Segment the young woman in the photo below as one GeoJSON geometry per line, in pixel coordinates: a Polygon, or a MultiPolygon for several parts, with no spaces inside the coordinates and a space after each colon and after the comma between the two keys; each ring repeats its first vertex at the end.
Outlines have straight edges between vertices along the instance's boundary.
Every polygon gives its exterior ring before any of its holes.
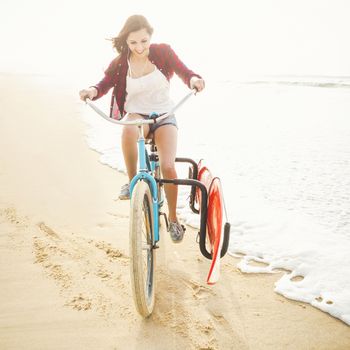
{"type": "MultiPolygon", "coordinates": [[[[140,15],[135,15],[128,18],[118,36],[112,39],[113,45],[119,54],[110,64],[106,71],[103,79],[96,85],[80,91],[80,98],[95,100],[104,95],[113,87],[113,91],[111,103],[111,118],[122,119],[127,112],[126,120],[147,118],[150,113],[155,112],[161,115],[168,112],[174,106],[169,95],[169,81],[175,72],[189,88],[203,91],[205,84],[201,76],[188,69],[177,56],[168,44],[151,44],[152,28],[145,17],[140,15]]],[[[171,115],[158,123],[144,126],[144,136],[152,134],[158,149],[161,170],[163,177],[173,179],[177,178],[175,163],[177,144],[177,125],[175,116],[171,115]]],[[[137,167],[137,148],[136,143],[138,136],[137,126],[124,126],[122,133],[122,149],[127,170],[129,181],[136,175],[137,167]]],[[[176,215],[177,193],[177,185],[166,184],[165,189],[169,212],[169,229],[171,237],[174,242],[181,242],[184,234],[183,228],[178,221],[176,215]]],[[[119,199],[130,199],[129,183],[122,187],[119,199]]]]}

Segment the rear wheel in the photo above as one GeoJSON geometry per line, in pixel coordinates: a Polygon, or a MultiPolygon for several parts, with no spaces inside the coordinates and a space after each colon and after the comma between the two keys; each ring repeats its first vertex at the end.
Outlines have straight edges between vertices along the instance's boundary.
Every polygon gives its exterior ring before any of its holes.
{"type": "Polygon", "coordinates": [[[153,229],[152,225],[153,221],[152,199],[149,186],[145,181],[139,181],[132,192],[130,214],[130,229],[129,233],[130,237],[130,262],[131,282],[133,295],[137,311],[144,317],[148,317],[152,313],[154,305],[154,269],[155,257],[153,245],[153,229]]]}

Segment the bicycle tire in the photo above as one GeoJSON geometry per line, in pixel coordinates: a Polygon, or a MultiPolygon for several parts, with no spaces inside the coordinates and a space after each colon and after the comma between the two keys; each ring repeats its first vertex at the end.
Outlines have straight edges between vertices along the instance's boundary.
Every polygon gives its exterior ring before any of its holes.
{"type": "Polygon", "coordinates": [[[136,308],[140,315],[144,317],[150,316],[154,308],[155,294],[154,277],[155,251],[153,245],[153,230],[152,226],[153,220],[152,199],[149,185],[144,181],[138,181],[132,193],[130,211],[130,228],[129,232],[130,256],[130,271],[133,296],[136,308]]]}

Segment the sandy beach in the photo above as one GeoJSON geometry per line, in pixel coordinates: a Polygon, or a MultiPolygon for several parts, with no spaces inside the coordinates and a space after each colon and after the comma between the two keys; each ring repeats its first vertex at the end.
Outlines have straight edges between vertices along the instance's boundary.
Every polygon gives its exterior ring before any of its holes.
{"type": "Polygon", "coordinates": [[[156,264],[156,305],[153,315],[147,320],[141,319],[134,308],[129,279],[128,234],[129,202],[117,200],[119,189],[126,181],[126,176],[100,163],[98,154],[88,148],[84,135],[86,126],[81,116],[81,103],[78,99],[78,92],[40,77],[4,74],[0,78],[1,115],[0,120],[0,280],[0,349],[260,349],[345,349],[350,349],[350,328],[346,324],[307,304],[286,299],[273,291],[274,282],[280,278],[280,274],[242,274],[236,267],[238,260],[228,255],[222,259],[221,280],[213,287],[205,283],[210,262],[201,256],[197,243],[195,230],[188,228],[183,243],[174,245],[163,228],[156,264]]]}

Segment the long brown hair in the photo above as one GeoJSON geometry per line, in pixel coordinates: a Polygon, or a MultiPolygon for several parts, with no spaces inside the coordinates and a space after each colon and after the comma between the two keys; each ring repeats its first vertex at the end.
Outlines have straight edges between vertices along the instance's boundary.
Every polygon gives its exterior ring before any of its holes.
{"type": "Polygon", "coordinates": [[[145,28],[149,35],[152,35],[153,29],[145,17],[141,15],[131,15],[126,21],[123,27],[117,37],[112,38],[112,44],[119,54],[126,52],[128,47],[126,41],[130,33],[133,32],[138,31],[145,28]]]}

